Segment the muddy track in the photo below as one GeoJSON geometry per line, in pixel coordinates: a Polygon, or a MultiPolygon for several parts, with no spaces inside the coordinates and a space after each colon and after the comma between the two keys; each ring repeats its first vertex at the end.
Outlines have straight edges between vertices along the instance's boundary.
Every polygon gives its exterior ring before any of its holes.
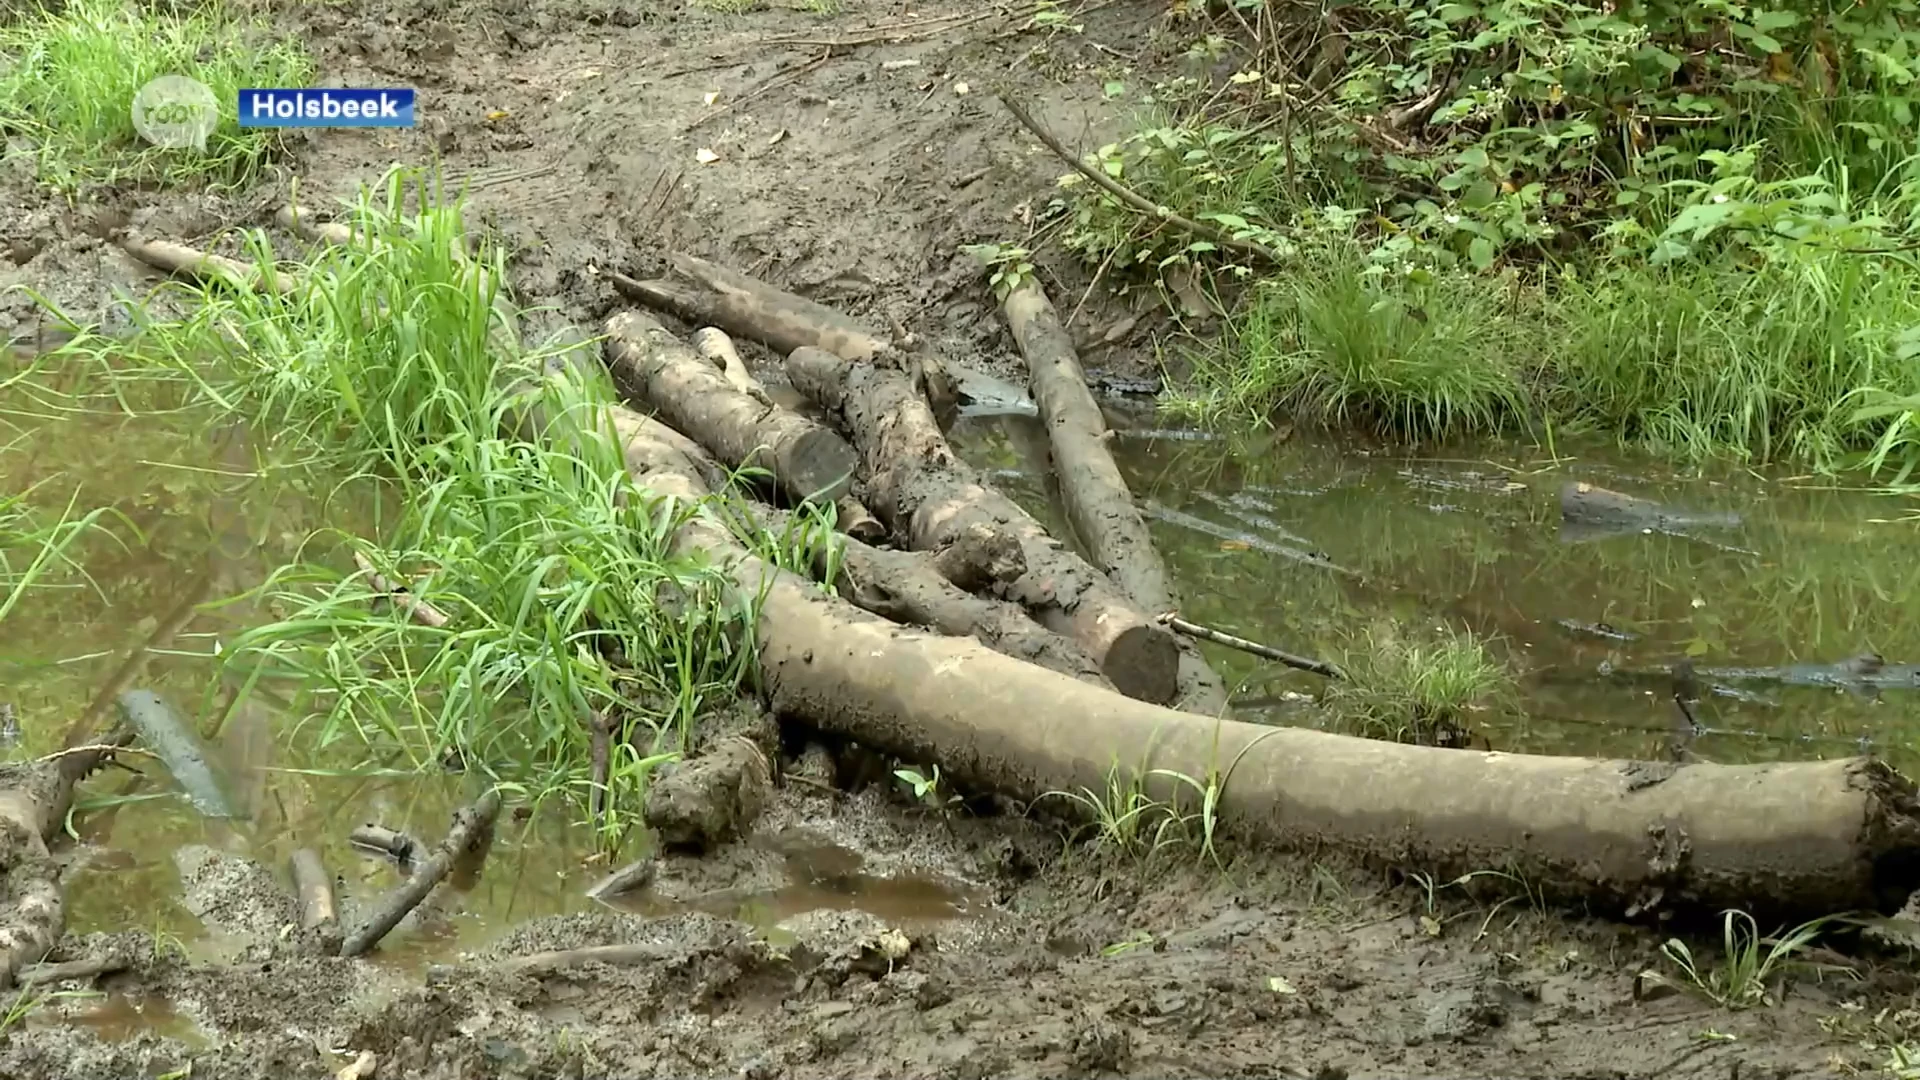
{"type": "MultiPolygon", "coordinates": [[[[947,921],[897,920],[916,939],[905,957],[874,959],[882,916],[829,910],[802,917],[773,945],[723,901],[780,883],[775,857],[750,846],[663,867],[655,909],[534,922],[442,967],[295,957],[270,941],[245,948],[236,964],[187,963],[137,934],[68,939],[56,959],[122,952],[130,970],[101,982],[128,1022],[65,1027],[39,1022],[0,1034],[0,1077],[155,1077],[192,1063],[195,1078],[327,1077],[365,1050],[389,1077],[1280,1077],[1696,1077],[1824,1075],[1832,1059],[1877,1066],[1843,1001],[1900,1008],[1907,986],[1890,975],[1865,984],[1799,982],[1780,1008],[1730,1015],[1683,994],[1636,1002],[1633,975],[1656,962],[1657,936],[1569,921],[1512,903],[1440,901],[1301,857],[1165,866],[1062,858],[1058,837],[1014,819],[937,819],[871,791],[848,799],[786,785],[755,835],[817,834],[865,856],[873,873],[929,875],[993,904],[947,921]],[[672,946],[655,965],[505,976],[488,961],[535,950],[641,940],[672,946]],[[165,1001],[201,1028],[192,1038],[136,1006],[165,1001]]],[[[1124,122],[1101,105],[1100,78],[1127,57],[1162,71],[1164,4],[1123,2],[1088,13],[1083,34],[1016,34],[1028,10],[953,4],[916,8],[916,41],[857,44],[910,21],[896,5],[853,3],[832,18],[780,7],[738,15],[620,0],[399,4],[374,1],[286,7],[280,25],[314,45],[326,79],[421,89],[419,130],[297,134],[287,172],[227,198],[121,191],[73,211],[16,176],[0,181],[0,286],[28,284],[79,315],[98,312],[146,278],[98,235],[119,221],[190,243],[232,224],[265,224],[295,174],[311,206],[346,197],[393,162],[432,163],[474,182],[471,203],[513,252],[514,289],[524,304],[553,308],[530,331],[595,325],[620,302],[590,266],[654,275],[668,249],[688,250],[886,325],[896,319],[955,358],[1017,373],[1012,346],[963,243],[1022,239],[1062,169],[1007,117],[989,90],[1004,79],[1042,123],[1082,147],[1112,140],[1124,122]]],[[[1048,283],[1064,314],[1077,308],[1086,276],[1050,257],[1048,283]]],[[[11,292],[0,305],[0,329],[17,335],[37,323],[30,299],[11,292]]],[[[1090,352],[1090,367],[1150,371],[1151,350],[1090,352]]],[[[1124,312],[1094,301],[1073,330],[1094,338],[1124,312]]],[[[73,1000],[43,1010],[49,1022],[98,1005],[73,1000]]]]}

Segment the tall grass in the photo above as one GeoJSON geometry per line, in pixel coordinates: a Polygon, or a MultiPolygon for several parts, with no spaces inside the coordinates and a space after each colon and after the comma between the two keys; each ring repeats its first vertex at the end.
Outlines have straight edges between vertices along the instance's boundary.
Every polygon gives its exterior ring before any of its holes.
{"type": "MultiPolygon", "coordinates": [[[[513,315],[493,291],[505,268],[497,249],[466,259],[461,207],[432,205],[425,179],[397,170],[380,192],[363,194],[351,215],[364,244],[325,249],[301,266],[278,266],[263,235],[247,241],[261,270],[293,275],[298,285],[287,293],[175,284],[184,319],[149,319],[121,349],[123,365],[191,382],[206,405],[251,423],[343,483],[376,488],[401,507],[399,523],[381,544],[339,534],[314,536],[302,561],[274,574],[258,593],[277,618],[232,640],[223,660],[244,680],[297,680],[309,734],[320,746],[363,746],[369,760],[472,769],[541,797],[584,790],[590,782],[591,717],[615,720],[611,804],[638,791],[653,764],[688,747],[701,713],[734,696],[753,670],[755,598],[736,595],[723,569],[672,553],[674,529],[699,508],[654,498],[631,482],[602,410],[613,399],[604,374],[588,379],[556,352],[519,351],[501,324],[513,315]],[[448,617],[446,626],[424,625],[381,599],[347,557],[350,548],[448,617]]],[[[790,567],[815,560],[823,533],[750,538],[762,554],[790,567]]]]}
{"type": "Polygon", "coordinates": [[[1443,626],[1427,632],[1385,621],[1378,621],[1366,627],[1344,651],[1342,666],[1349,678],[1331,684],[1322,699],[1337,722],[1364,736],[1427,745],[1464,745],[1472,738],[1471,712],[1513,702],[1518,684],[1510,671],[1489,653],[1486,641],[1470,632],[1443,626]]]}
{"type": "Polygon", "coordinates": [[[128,181],[178,183],[205,179],[221,185],[244,185],[255,177],[273,149],[273,133],[238,127],[238,90],[248,86],[304,86],[313,75],[312,63],[296,43],[238,15],[219,0],[175,8],[118,0],[31,0],[27,11],[0,24],[0,123],[29,141],[41,181],[62,189],[128,181]],[[156,148],[144,142],[133,128],[131,105],[138,89],[154,78],[170,74],[186,75],[210,87],[221,106],[220,121],[204,150],[156,148]]]}

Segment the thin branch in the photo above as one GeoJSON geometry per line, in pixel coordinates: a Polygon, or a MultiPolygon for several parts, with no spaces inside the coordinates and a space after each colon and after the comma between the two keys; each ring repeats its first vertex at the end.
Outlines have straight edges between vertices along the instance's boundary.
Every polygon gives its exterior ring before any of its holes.
{"type": "Polygon", "coordinates": [[[1294,655],[1266,645],[1197,624],[1181,618],[1171,612],[1156,617],[1157,622],[1181,634],[1239,650],[1295,668],[1335,679],[1346,679],[1345,675],[1338,667],[1326,662],[1294,655]]]}
{"type": "Polygon", "coordinates": [[[1283,264],[1286,260],[1276,251],[1259,243],[1234,237],[1219,228],[1192,220],[1148,200],[1102,172],[1085,163],[1072,153],[1053,135],[1042,127],[1023,106],[1014,101],[1007,91],[996,91],[999,99],[1012,115],[1062,161],[1110,194],[1145,215],[1168,222],[1191,233],[1208,239],[1224,247],[1254,255],[1275,264],[1283,264]]]}

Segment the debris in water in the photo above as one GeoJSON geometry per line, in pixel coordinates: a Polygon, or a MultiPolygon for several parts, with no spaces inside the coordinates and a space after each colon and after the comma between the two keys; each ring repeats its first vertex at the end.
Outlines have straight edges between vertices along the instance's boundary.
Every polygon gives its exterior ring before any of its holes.
{"type": "Polygon", "coordinates": [[[1605,622],[1583,622],[1565,618],[1558,618],[1553,620],[1556,625],[1574,634],[1623,643],[1633,642],[1640,639],[1641,635],[1630,631],[1621,630],[1605,622]]]}

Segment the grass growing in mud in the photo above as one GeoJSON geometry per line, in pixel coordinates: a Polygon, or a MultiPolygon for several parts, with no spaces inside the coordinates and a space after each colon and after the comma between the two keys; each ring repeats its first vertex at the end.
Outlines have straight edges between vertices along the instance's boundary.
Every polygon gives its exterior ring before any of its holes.
{"type": "Polygon", "coordinates": [[[177,184],[207,179],[219,185],[243,185],[254,178],[271,153],[273,132],[238,127],[238,91],[245,87],[306,86],[314,73],[311,61],[296,44],[227,8],[220,0],[174,9],[117,0],[75,0],[69,3],[35,3],[0,27],[0,122],[28,140],[40,180],[63,190],[131,181],[177,184]],[[135,130],[132,107],[137,91],[162,75],[186,75],[211,89],[219,107],[218,124],[207,137],[204,151],[150,146],[135,130]]]}
{"type": "MultiPolygon", "coordinates": [[[[319,746],[363,746],[371,763],[461,767],[525,789],[537,799],[589,788],[592,719],[613,720],[609,782],[616,807],[639,791],[651,766],[689,746],[698,717],[733,698],[753,669],[754,598],[734,595],[721,569],[670,555],[671,535],[696,508],[655,499],[633,486],[602,412],[613,396],[603,372],[587,378],[552,352],[516,348],[492,285],[505,279],[501,252],[466,258],[460,207],[430,207],[426,186],[397,171],[378,195],[363,195],[352,216],[366,243],[324,249],[305,265],[277,266],[263,234],[248,239],[258,267],[293,276],[297,286],[283,294],[210,285],[170,285],[184,318],[148,320],[129,343],[84,342],[138,377],[184,380],[206,406],[274,434],[274,444],[346,486],[376,489],[399,518],[382,538],[314,536],[305,559],[274,574],[257,592],[277,618],[228,642],[223,661],[244,680],[293,680],[319,746]],[[446,617],[430,626],[381,598],[351,552],[446,617]],[[532,409],[543,418],[537,442],[521,436],[532,409]]],[[[764,556],[789,567],[811,560],[822,531],[788,537],[746,536],[764,556]]]]}
{"type": "Polygon", "coordinates": [[[1513,702],[1517,694],[1517,680],[1490,652],[1485,641],[1470,632],[1444,627],[1424,634],[1385,621],[1367,627],[1344,653],[1341,665],[1349,678],[1331,683],[1322,698],[1337,723],[1367,737],[1426,745],[1465,746],[1472,739],[1472,713],[1513,702]]]}
{"type": "Polygon", "coordinates": [[[1223,344],[1199,360],[1178,404],[1190,414],[1244,424],[1284,415],[1416,441],[1499,432],[1596,431],[1686,459],[1790,460],[1833,471],[1863,464],[1899,481],[1920,464],[1920,339],[1913,334],[1920,273],[1920,163],[1901,134],[1920,99],[1914,53],[1913,0],[1884,0],[1841,22],[1791,6],[1669,0],[1627,9],[1574,1],[1527,7],[1364,0],[1339,27],[1258,1],[1190,23],[1190,70],[1212,69],[1117,91],[1146,105],[1136,132],[1096,153],[1095,167],[1208,229],[1279,252],[1281,265],[1266,265],[1132,209],[1075,176],[1052,212],[1066,242],[1114,282],[1182,276],[1238,293],[1223,344]]]}

